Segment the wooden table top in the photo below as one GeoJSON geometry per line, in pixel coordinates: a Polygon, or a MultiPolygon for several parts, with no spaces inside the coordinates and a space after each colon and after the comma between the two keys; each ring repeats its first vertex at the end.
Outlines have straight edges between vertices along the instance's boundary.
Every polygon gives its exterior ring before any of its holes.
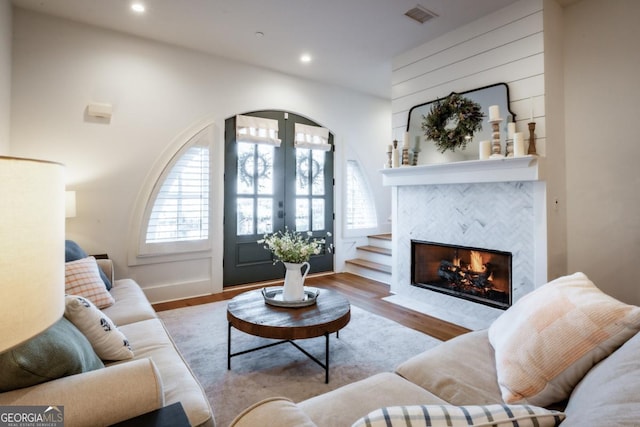
{"type": "Polygon", "coordinates": [[[350,305],[348,300],[335,291],[319,288],[319,294],[315,304],[307,307],[294,308],[273,306],[266,303],[260,290],[249,291],[236,296],[228,302],[227,317],[228,321],[237,329],[249,334],[267,338],[291,340],[317,337],[330,333],[336,332],[348,324],[350,317],[350,305]]]}

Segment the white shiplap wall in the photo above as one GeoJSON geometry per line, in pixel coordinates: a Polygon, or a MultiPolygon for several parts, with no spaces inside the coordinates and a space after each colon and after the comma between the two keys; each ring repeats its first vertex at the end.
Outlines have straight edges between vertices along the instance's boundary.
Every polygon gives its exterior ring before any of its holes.
{"type": "MultiPolygon", "coordinates": [[[[435,186],[411,186],[403,191],[393,188],[393,217],[394,254],[392,286],[399,304],[404,305],[400,300],[419,302],[429,308],[411,307],[472,329],[485,328],[499,314],[499,310],[484,310],[476,304],[450,297],[445,301],[433,292],[420,292],[410,285],[410,255],[408,247],[411,238],[503,250],[514,253],[514,301],[547,281],[547,224],[545,211],[546,183],[525,184],[503,183],[479,184],[448,184],[445,189],[435,186]],[[479,192],[483,194],[480,201],[468,199],[479,192]],[[478,224],[475,231],[463,224],[478,224]],[[433,307],[446,307],[439,315],[433,307]],[[452,211],[462,215],[457,220],[452,211]]],[[[545,109],[545,34],[543,30],[543,0],[521,0],[395,58],[392,80],[392,122],[394,137],[399,140],[403,139],[411,107],[443,97],[453,92],[461,92],[497,83],[506,83],[509,88],[511,104],[509,109],[516,115],[517,129],[528,135],[527,124],[530,120],[532,104],[536,130],[538,154],[546,154],[545,109]]],[[[419,163],[426,162],[422,156],[419,163]]]]}
{"type": "Polygon", "coordinates": [[[393,63],[392,88],[393,136],[400,141],[405,130],[410,109],[414,106],[428,102],[455,92],[460,92],[497,83],[507,83],[510,92],[511,110],[516,114],[518,131],[525,132],[525,139],[528,135],[526,123],[530,120],[531,104],[536,124],[537,146],[539,154],[545,155],[545,106],[543,16],[543,0],[522,0],[396,57],[393,63]]]}

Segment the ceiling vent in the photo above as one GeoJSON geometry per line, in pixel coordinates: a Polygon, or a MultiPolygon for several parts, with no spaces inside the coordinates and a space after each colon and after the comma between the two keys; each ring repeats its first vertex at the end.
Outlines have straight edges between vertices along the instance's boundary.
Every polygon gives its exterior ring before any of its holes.
{"type": "Polygon", "coordinates": [[[414,20],[422,24],[431,19],[438,16],[434,13],[419,5],[418,5],[413,8],[407,11],[405,15],[414,20]]]}

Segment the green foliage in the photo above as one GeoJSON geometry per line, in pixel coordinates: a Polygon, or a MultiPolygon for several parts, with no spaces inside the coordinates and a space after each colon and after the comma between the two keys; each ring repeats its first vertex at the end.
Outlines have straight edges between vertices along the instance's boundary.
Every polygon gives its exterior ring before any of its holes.
{"type": "MultiPolygon", "coordinates": [[[[295,263],[299,263],[308,262],[311,256],[322,253],[326,242],[325,239],[318,239],[312,238],[312,233],[308,232],[305,236],[301,233],[293,232],[286,228],[284,232],[280,231],[270,234],[265,234],[263,239],[258,240],[258,244],[264,244],[264,248],[272,252],[277,261],[295,263]]],[[[326,236],[332,236],[328,232],[326,236]]]]}
{"type": "Polygon", "coordinates": [[[484,116],[481,111],[481,106],[477,103],[460,95],[454,93],[447,97],[435,102],[432,106],[428,115],[423,117],[422,128],[427,138],[434,141],[440,152],[443,153],[447,150],[455,151],[456,147],[464,151],[468,142],[472,138],[474,133],[482,129],[482,120],[484,116]],[[457,124],[455,128],[447,128],[447,124],[453,120],[457,120],[457,124]]]}

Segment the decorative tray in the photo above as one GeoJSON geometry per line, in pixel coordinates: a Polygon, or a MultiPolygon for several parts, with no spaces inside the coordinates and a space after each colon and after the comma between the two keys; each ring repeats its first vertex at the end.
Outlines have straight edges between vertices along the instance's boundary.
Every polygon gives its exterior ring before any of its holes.
{"type": "Polygon", "coordinates": [[[290,308],[310,306],[316,303],[317,298],[319,294],[319,289],[305,287],[303,299],[299,301],[287,301],[283,300],[283,287],[271,287],[269,288],[263,288],[262,292],[265,302],[270,305],[281,307],[288,307],[290,308]]]}

